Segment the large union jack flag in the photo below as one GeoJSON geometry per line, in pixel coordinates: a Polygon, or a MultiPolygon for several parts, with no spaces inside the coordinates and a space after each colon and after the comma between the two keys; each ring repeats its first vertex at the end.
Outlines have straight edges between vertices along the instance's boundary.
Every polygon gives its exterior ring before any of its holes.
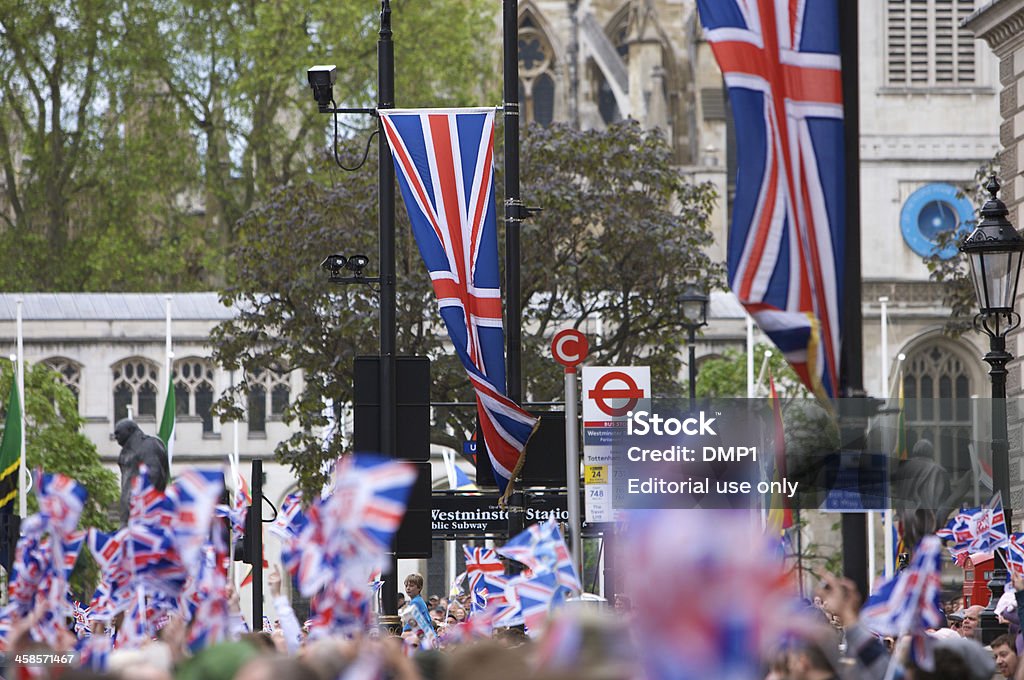
{"type": "Polygon", "coordinates": [[[839,315],[844,241],[844,156],[837,0],[697,0],[701,21],[727,84],[734,117],[738,155],[738,175],[728,250],[730,286],[761,328],[781,350],[809,389],[820,397],[838,396],[841,328],[839,315]]]}
{"type": "Polygon", "coordinates": [[[420,252],[429,271],[440,311],[453,345],[468,374],[476,394],[480,424],[498,485],[503,492],[515,475],[523,450],[538,421],[506,397],[503,330],[494,199],[493,158],[494,109],[458,109],[450,110],[383,110],[379,112],[392,150],[401,190],[420,252]]]}

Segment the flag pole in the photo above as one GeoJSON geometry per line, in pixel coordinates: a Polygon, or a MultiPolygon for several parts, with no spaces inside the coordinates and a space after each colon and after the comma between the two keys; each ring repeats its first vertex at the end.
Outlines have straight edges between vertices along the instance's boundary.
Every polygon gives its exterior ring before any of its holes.
{"type": "MultiPolygon", "coordinates": [[[[172,349],[172,317],[171,306],[173,296],[168,294],[165,298],[165,350],[164,373],[166,380],[166,390],[163,408],[161,409],[162,419],[166,419],[169,415],[166,412],[173,388],[171,371],[173,354],[172,349]]],[[[172,425],[166,444],[168,459],[168,475],[171,476],[173,457],[173,444],[174,430],[172,425]]],[[[164,423],[160,422],[160,429],[164,429],[164,423]]],[[[172,412],[169,417],[175,418],[176,414],[172,412]]]]}
{"type": "Polygon", "coordinates": [[[24,361],[23,334],[23,299],[19,296],[16,300],[16,322],[17,362],[16,379],[18,387],[20,420],[20,460],[19,483],[19,515],[24,519],[27,515],[28,472],[26,458],[25,421],[24,361]]]}
{"type": "MultiPolygon", "coordinates": [[[[880,305],[880,331],[881,335],[880,360],[880,373],[882,396],[887,402],[891,395],[889,388],[889,372],[888,319],[887,311],[889,299],[887,296],[882,296],[878,298],[880,305]]],[[[890,501],[883,515],[884,564],[883,565],[885,580],[892,578],[895,566],[893,553],[894,545],[894,539],[892,530],[893,520],[893,512],[890,501]]],[[[891,446],[885,449],[891,451],[891,446]]]]}
{"type": "Polygon", "coordinates": [[[756,394],[756,390],[754,380],[754,368],[755,364],[754,349],[754,322],[752,316],[748,314],[746,316],[746,348],[747,362],[746,366],[747,372],[747,399],[754,398],[756,394]]]}

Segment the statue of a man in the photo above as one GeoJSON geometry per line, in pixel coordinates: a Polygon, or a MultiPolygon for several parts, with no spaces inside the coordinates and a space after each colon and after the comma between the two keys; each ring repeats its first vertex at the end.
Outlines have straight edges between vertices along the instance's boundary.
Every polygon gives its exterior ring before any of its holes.
{"type": "Polygon", "coordinates": [[[121,474],[120,517],[122,527],[127,524],[130,510],[132,480],[138,475],[140,465],[144,464],[147,468],[149,480],[160,491],[165,490],[169,475],[169,462],[165,444],[158,438],[144,434],[135,422],[129,419],[122,419],[116,423],[114,431],[115,438],[122,447],[118,461],[121,474]]]}

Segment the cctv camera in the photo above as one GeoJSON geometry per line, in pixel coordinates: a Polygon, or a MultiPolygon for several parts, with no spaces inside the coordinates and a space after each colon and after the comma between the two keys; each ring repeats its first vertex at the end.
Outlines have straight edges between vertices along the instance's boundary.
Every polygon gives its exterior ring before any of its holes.
{"type": "Polygon", "coordinates": [[[333,85],[336,81],[337,74],[335,65],[318,65],[311,68],[307,71],[308,82],[313,91],[313,95],[321,112],[325,112],[329,109],[333,99],[333,85]]]}
{"type": "Polygon", "coordinates": [[[347,259],[344,255],[336,254],[332,254],[325,258],[321,264],[321,268],[326,271],[329,271],[332,277],[338,276],[339,272],[346,267],[347,259]]]}
{"type": "Polygon", "coordinates": [[[368,257],[364,255],[354,255],[348,259],[347,267],[355,272],[356,276],[361,276],[363,270],[367,265],[369,261],[368,257]]]}

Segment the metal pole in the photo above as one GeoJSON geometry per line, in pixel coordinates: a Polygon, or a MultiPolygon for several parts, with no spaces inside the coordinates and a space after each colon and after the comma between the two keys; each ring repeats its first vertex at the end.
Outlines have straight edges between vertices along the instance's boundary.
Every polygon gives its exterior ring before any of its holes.
{"type": "MultiPolygon", "coordinates": [[[[881,398],[888,401],[891,395],[889,388],[889,366],[888,325],[887,308],[889,300],[888,296],[881,296],[879,300],[880,306],[881,358],[880,362],[881,398]]],[[[883,572],[885,579],[890,579],[894,573],[894,540],[892,528],[894,515],[890,504],[883,514],[883,548],[884,552],[883,561],[883,572]]],[[[886,440],[886,452],[892,452],[890,442],[886,440]]]]}
{"type": "Polygon", "coordinates": [[[504,104],[504,165],[506,248],[505,263],[506,294],[507,364],[507,394],[512,401],[518,403],[522,402],[521,345],[520,224],[524,216],[520,194],[519,125],[518,40],[518,0],[503,0],[504,67],[503,72],[504,104]]]}
{"type": "Polygon", "coordinates": [[[19,296],[16,300],[16,345],[17,357],[15,379],[17,385],[20,413],[20,457],[19,480],[19,516],[23,519],[27,517],[27,500],[29,488],[29,473],[26,460],[26,441],[25,437],[26,411],[26,397],[24,387],[24,359],[23,336],[23,299],[19,296]]]}
{"type": "Polygon", "coordinates": [[[250,541],[253,547],[252,582],[252,630],[262,630],[263,611],[263,546],[262,535],[263,475],[262,460],[255,458],[252,462],[251,477],[251,487],[252,505],[251,516],[253,517],[252,526],[247,528],[251,533],[250,541]]]}
{"type": "MultiPolygon", "coordinates": [[[[990,350],[984,357],[984,361],[990,364],[990,372],[992,399],[992,439],[991,446],[993,487],[1001,497],[1007,532],[1012,532],[1012,504],[1010,494],[1010,482],[1008,452],[1008,434],[1005,397],[1006,391],[1007,364],[1014,357],[1005,349],[1005,335],[990,333],[990,350]]],[[[989,603],[980,616],[981,642],[987,645],[997,636],[1006,632],[1006,626],[999,623],[994,608],[1004,590],[1007,574],[1003,553],[997,549],[994,556],[994,568],[988,586],[991,592],[989,603]]]]}
{"type": "Polygon", "coordinates": [[[691,325],[688,329],[689,374],[689,396],[691,409],[696,404],[696,354],[695,349],[696,327],[691,325]]]}
{"type": "Polygon", "coordinates": [[[564,376],[565,390],[565,430],[567,486],[567,504],[569,516],[569,537],[572,560],[578,574],[582,574],[581,512],[580,507],[580,473],[578,439],[577,376],[575,367],[566,367],[564,376]]]}
{"type": "MultiPolygon", "coordinates": [[[[842,335],[840,393],[845,398],[858,398],[864,395],[863,385],[861,292],[859,146],[858,0],[846,0],[839,3],[840,52],[842,72],[842,93],[844,108],[845,195],[845,242],[842,247],[845,267],[842,283],[842,335]]],[[[867,530],[864,513],[843,513],[841,518],[843,574],[855,582],[863,598],[868,593],[867,546],[867,530]]],[[[840,423],[843,447],[864,451],[867,414],[863,412],[863,407],[845,408],[840,404],[840,423]]]]}
{"type": "MultiPolygon", "coordinates": [[[[380,403],[380,454],[393,459],[396,455],[397,408],[396,381],[396,288],[394,167],[382,120],[378,120],[378,185],[380,284],[379,298],[380,306],[380,364],[379,381],[380,403]]],[[[394,109],[394,45],[392,39],[390,1],[382,0],[381,5],[378,46],[378,109],[394,109]]],[[[397,626],[397,558],[392,554],[390,561],[390,569],[383,575],[381,624],[397,626]]]]}
{"type": "Polygon", "coordinates": [[[747,391],[747,399],[753,398],[756,396],[754,380],[755,349],[754,336],[754,324],[752,316],[747,313],[746,320],[746,349],[747,355],[746,359],[747,391]]]}
{"type": "MultiPolygon", "coordinates": [[[[523,216],[520,194],[518,57],[518,0],[503,0],[503,89],[505,221],[506,241],[505,266],[506,301],[505,307],[507,396],[516,403],[522,402],[521,345],[520,226],[523,216]]],[[[525,500],[522,492],[513,492],[508,507],[508,539],[525,529],[525,500]]],[[[517,562],[509,562],[508,573],[518,573],[520,569],[517,562]]]]}

